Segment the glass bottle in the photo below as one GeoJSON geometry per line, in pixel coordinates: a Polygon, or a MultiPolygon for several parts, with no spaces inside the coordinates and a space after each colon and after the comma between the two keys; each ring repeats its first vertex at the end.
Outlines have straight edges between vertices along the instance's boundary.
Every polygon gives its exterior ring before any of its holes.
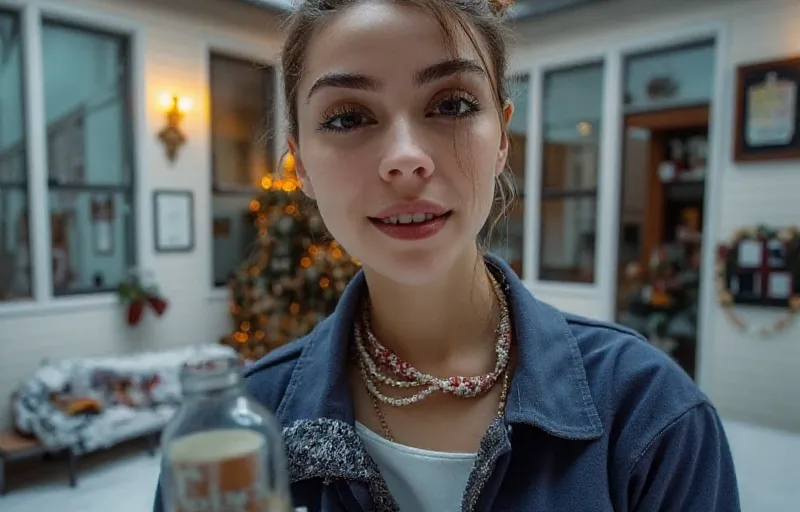
{"type": "Polygon", "coordinates": [[[223,357],[191,360],[182,368],[180,378],[184,399],[181,407],[162,433],[162,462],[161,483],[164,512],[289,512],[291,508],[285,451],[280,427],[272,414],[250,397],[245,389],[241,370],[236,357],[223,357]]]}

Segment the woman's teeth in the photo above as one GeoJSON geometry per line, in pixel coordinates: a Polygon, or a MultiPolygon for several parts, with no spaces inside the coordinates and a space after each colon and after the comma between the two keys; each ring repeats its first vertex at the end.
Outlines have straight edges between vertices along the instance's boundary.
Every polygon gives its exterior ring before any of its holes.
{"type": "Polygon", "coordinates": [[[414,214],[410,214],[391,217],[380,219],[385,224],[403,224],[420,223],[432,220],[436,216],[432,214],[420,213],[416,213],[414,214]]]}

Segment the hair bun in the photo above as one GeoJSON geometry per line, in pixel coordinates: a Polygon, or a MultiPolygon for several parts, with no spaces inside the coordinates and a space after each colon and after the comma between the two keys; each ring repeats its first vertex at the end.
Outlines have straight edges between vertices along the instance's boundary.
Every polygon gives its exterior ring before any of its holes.
{"type": "Polygon", "coordinates": [[[497,14],[502,15],[514,4],[514,0],[489,0],[489,3],[497,14]]]}

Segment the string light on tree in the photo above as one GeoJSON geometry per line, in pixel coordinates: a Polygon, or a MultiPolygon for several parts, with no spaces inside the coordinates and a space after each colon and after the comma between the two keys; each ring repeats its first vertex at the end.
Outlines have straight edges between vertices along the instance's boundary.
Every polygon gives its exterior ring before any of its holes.
{"type": "Polygon", "coordinates": [[[253,252],[229,280],[232,302],[229,309],[234,331],[223,339],[221,343],[234,347],[247,362],[257,360],[272,350],[307,333],[321,320],[332,312],[346,285],[361,265],[357,260],[350,258],[326,230],[319,214],[312,206],[303,206],[304,197],[296,174],[294,158],[288,154],[282,161],[280,175],[265,176],[260,183],[264,193],[249,203],[250,216],[259,236],[253,252]]]}

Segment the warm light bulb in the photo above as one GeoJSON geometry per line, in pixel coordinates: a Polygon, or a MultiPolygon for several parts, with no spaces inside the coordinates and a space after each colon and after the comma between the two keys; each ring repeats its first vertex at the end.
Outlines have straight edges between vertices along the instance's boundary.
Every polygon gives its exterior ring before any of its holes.
{"type": "Polygon", "coordinates": [[[172,106],[173,102],[173,96],[168,93],[165,92],[160,96],[159,101],[159,105],[164,109],[168,109],[172,106]]]}
{"type": "Polygon", "coordinates": [[[295,165],[295,161],[294,157],[291,153],[287,153],[284,158],[283,163],[283,169],[289,172],[294,171],[295,165]]]}
{"type": "Polygon", "coordinates": [[[178,103],[178,107],[181,112],[187,112],[191,110],[193,106],[193,101],[189,98],[184,98],[186,97],[180,99],[178,103]]]}

